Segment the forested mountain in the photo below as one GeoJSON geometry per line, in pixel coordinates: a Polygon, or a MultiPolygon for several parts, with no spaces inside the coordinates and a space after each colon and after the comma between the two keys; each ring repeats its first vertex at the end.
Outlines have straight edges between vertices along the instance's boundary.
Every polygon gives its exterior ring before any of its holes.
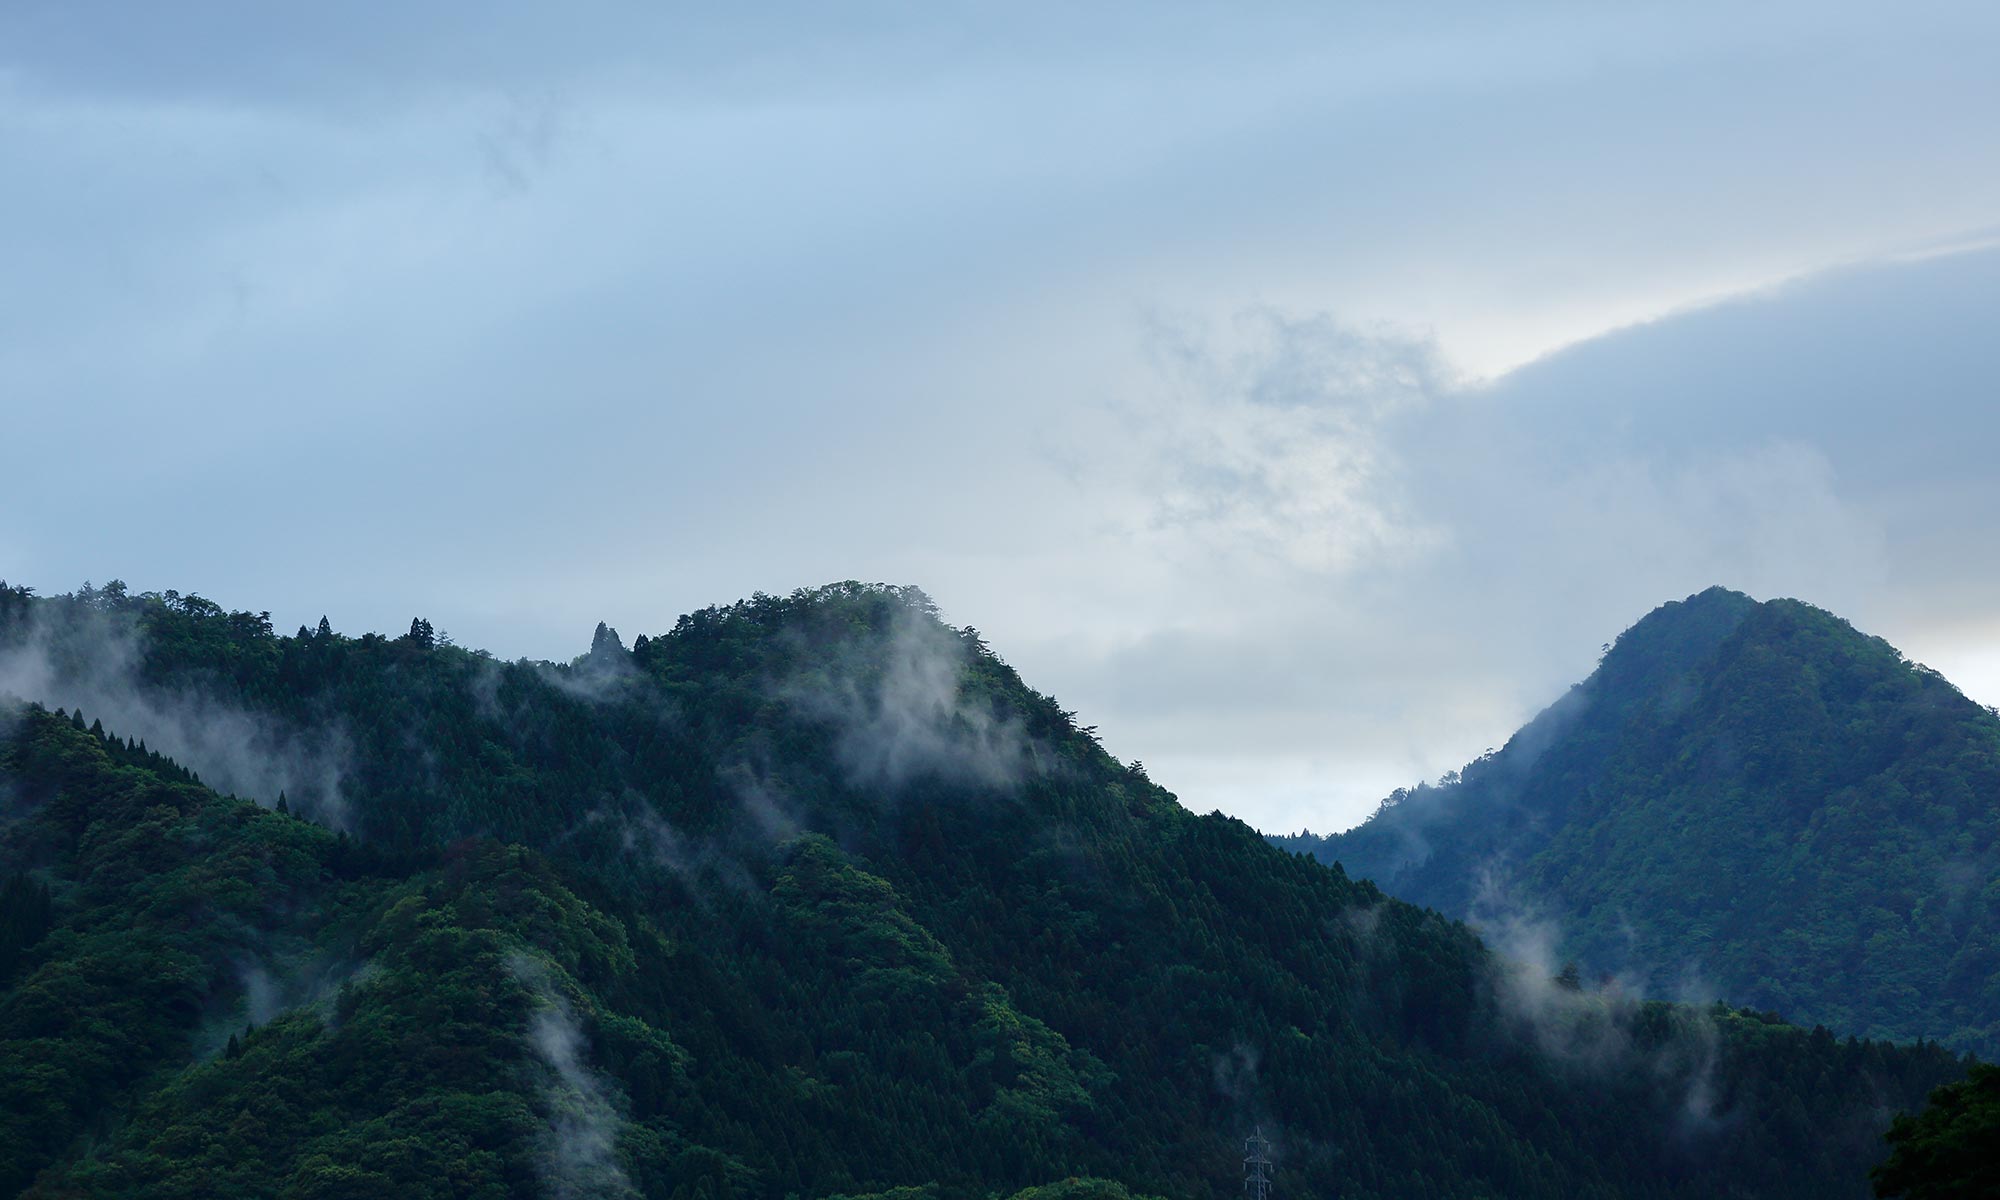
{"type": "Polygon", "coordinates": [[[1236,1195],[1241,1139],[1257,1125],[1276,1142],[1281,1197],[1861,1197],[1890,1118],[1966,1068],[1943,1048],[1840,1039],[1748,1011],[1639,1002],[1503,962],[1462,926],[1267,842],[1237,820],[1189,813],[912,590],[847,585],[701,611],[628,649],[606,628],[574,664],[503,663],[455,646],[422,620],[406,636],[275,635],[263,614],[230,613],[194,595],[128,595],[122,585],[45,599],[0,586],[0,686],[37,703],[6,703],[0,733],[0,1195],[181,1197],[580,1196],[972,1198],[1029,1190],[1023,1200],[1236,1195]]]}
{"type": "Polygon", "coordinates": [[[2000,719],[1888,645],[1807,604],[1711,590],[1656,610],[1620,637],[1595,672],[1498,750],[1438,784],[1395,793],[1368,822],[1343,835],[1273,839],[1379,883],[1393,895],[1495,928],[1540,921],[1590,978],[1619,973],[1659,995],[1691,977],[1729,1001],[1868,1036],[1935,1039],[1991,1057],[2000,1047],[2000,719]]]}

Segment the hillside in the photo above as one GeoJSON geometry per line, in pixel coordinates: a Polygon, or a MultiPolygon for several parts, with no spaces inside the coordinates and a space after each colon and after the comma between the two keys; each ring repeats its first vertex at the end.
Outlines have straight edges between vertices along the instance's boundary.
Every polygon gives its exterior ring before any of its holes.
{"type": "Polygon", "coordinates": [[[1931,1037],[1990,1056],[2000,1051],[2000,717],[1967,699],[1942,678],[1825,612],[1791,599],[1763,602],[1715,588],[1656,610],[1619,638],[1594,673],[1495,752],[1439,784],[1396,793],[1370,820],[1345,835],[1273,839],[1379,883],[1392,894],[1504,933],[1536,929],[1591,976],[1620,974],[1656,995],[1693,985],[1734,1002],[1865,1035],[1903,1039],[1931,1037]]]}
{"type": "Polygon", "coordinates": [[[606,628],[574,664],[499,663],[414,622],[408,636],[275,635],[266,617],[171,593],[136,597],[119,585],[46,599],[0,587],[0,686],[24,695],[0,721],[0,1192],[43,1196],[823,1196],[980,1197],[1034,1188],[1023,1200],[1234,1195],[1241,1138],[1258,1123],[1278,1144],[1280,1195],[1585,1197],[1862,1196],[1889,1118],[1965,1068],[1941,1048],[1843,1040],[1723,1006],[1676,1007],[1578,988],[1493,957],[1468,929],[1268,843],[1238,821],[1189,813],[913,591],[848,585],[699,611],[629,649],[606,628]]]}

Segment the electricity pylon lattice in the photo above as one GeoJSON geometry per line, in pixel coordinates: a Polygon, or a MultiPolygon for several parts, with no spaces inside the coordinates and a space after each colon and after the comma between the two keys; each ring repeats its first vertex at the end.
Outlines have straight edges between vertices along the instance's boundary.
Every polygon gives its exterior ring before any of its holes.
{"type": "Polygon", "coordinates": [[[1271,1188],[1271,1162],[1269,1156],[1271,1144],[1261,1133],[1259,1126],[1251,1137],[1246,1139],[1244,1164],[1245,1176],[1244,1188],[1247,1200],[1269,1200],[1271,1188]]]}

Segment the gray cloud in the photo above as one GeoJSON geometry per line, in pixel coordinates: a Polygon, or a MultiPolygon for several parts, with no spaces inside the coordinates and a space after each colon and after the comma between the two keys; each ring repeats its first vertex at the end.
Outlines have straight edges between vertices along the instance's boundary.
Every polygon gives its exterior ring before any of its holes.
{"type": "Polygon", "coordinates": [[[1406,514],[1392,426],[1449,386],[1450,372],[1432,344],[1391,332],[1363,334],[1325,317],[1298,318],[1258,309],[1212,331],[1155,321],[1150,342],[1165,386],[1161,392],[1117,400],[1118,441],[1135,452],[1132,490],[1151,501],[1136,532],[1193,542],[1200,551],[1223,558],[1247,551],[1315,571],[1349,570],[1376,556],[1419,548],[1432,536],[1406,514]]]}
{"type": "Polygon", "coordinates": [[[1992,432],[1992,254],[1823,273],[1992,231],[2000,171],[1978,146],[1999,96],[1993,6],[1786,3],[1755,6],[1426,8],[872,10],[868,19],[627,7],[585,18],[505,5],[471,18],[363,4],[329,15],[200,3],[160,14],[29,4],[0,11],[0,261],[0,393],[10,398],[0,474],[37,502],[0,511],[0,562],[44,588],[108,571],[350,629],[399,630],[413,610],[502,655],[553,658],[595,619],[652,632],[699,605],[844,578],[915,579],[1186,800],[1272,825],[1340,825],[1394,786],[1459,765],[1587,671],[1596,646],[1654,604],[1716,582],[1823,602],[1948,670],[1982,663],[2000,699],[1992,485],[1977,456],[1992,432]],[[1596,337],[1481,388],[1466,383],[1596,337]]]}
{"type": "MultiPolygon", "coordinates": [[[[1719,582],[1763,597],[1795,594],[1835,610],[1927,659],[1950,658],[1949,621],[1988,620],[1988,645],[2000,645],[2000,584],[1990,512],[2000,496],[1976,449],[2000,434],[2000,407],[1988,403],[2000,356],[1976,327],[2000,290],[2000,254],[1988,252],[1846,272],[1600,339],[1489,385],[1431,382],[1381,420],[1341,431],[1344,454],[1364,453],[1377,469],[1346,511],[1275,528],[1276,554],[1192,553],[1185,569],[1141,575],[1146,590],[1173,588],[1180,619],[1137,637],[1009,645],[1010,658],[1036,679],[1047,662],[1064,701],[1107,716],[1112,748],[1136,745],[1160,779],[1278,829],[1351,824],[1392,788],[1441,774],[1496,744],[1593,667],[1597,647],[1656,605],[1719,582]],[[1315,559],[1318,541],[1359,532],[1375,540],[1373,555],[1315,559]]],[[[1203,411],[1216,423],[1235,421],[1242,376],[1298,377],[1329,354],[1369,362],[1386,348],[1338,328],[1299,323],[1324,349],[1273,339],[1259,350],[1279,360],[1217,382],[1203,411]]],[[[1979,677],[1974,655],[1945,670],[1976,695],[2000,695],[2000,672],[1979,677]]]]}

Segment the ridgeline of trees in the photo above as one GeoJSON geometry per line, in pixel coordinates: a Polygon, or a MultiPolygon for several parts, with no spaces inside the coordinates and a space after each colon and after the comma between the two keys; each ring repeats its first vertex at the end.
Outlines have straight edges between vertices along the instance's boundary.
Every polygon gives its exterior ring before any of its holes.
{"type": "Polygon", "coordinates": [[[1744,1010],[1645,1003],[1525,975],[1492,957],[1466,927],[1265,841],[1238,821],[1192,815],[989,652],[974,631],[944,627],[919,592],[847,584],[701,611],[628,649],[607,629],[574,664],[503,663],[455,646],[420,620],[408,636],[275,635],[266,616],[114,586],[46,599],[0,587],[0,654],[37,654],[57,683],[163,723],[191,697],[272,754],[301,753],[283,796],[223,796],[197,780],[220,772],[73,708],[14,707],[0,725],[0,1192],[45,1196],[611,1196],[1090,1200],[1235,1194],[1240,1138],[1255,1123],[1277,1140],[1283,1194],[1400,1197],[1863,1197],[1888,1118],[1966,1071],[1945,1048],[1843,1039],[1744,1010]]]}

